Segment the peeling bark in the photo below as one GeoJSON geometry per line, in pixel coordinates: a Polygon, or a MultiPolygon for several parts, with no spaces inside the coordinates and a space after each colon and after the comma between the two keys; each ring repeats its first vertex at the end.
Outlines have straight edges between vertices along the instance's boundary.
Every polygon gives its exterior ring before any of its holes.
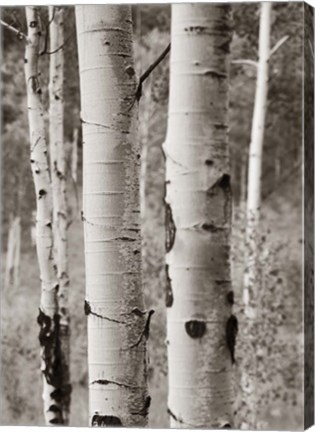
{"type": "Polygon", "coordinates": [[[148,409],[146,350],[150,321],[153,311],[145,311],[141,280],[141,242],[139,188],[139,146],[136,135],[136,104],[132,105],[135,99],[136,83],[133,60],[131,7],[127,5],[110,5],[88,6],[76,6],[81,96],[81,111],[83,120],[83,210],[82,217],[84,229],[86,281],[86,294],[85,311],[88,321],[88,347],[90,411],[90,425],[95,426],[108,426],[143,427],[147,425],[148,409]]]}
{"type": "Polygon", "coordinates": [[[28,32],[25,54],[25,70],[29,125],[30,133],[31,165],[37,200],[36,221],[36,243],[40,274],[41,286],[40,313],[38,320],[40,327],[41,359],[41,369],[43,373],[43,395],[45,420],[47,425],[56,424],[63,424],[64,420],[62,415],[63,407],[59,395],[63,390],[60,385],[61,373],[57,356],[60,346],[60,333],[58,303],[57,295],[59,286],[56,274],[53,253],[52,212],[51,188],[47,152],[47,145],[45,137],[45,129],[38,68],[40,21],[38,7],[26,7],[26,16],[28,32]]]}
{"type": "Polygon", "coordinates": [[[169,372],[169,395],[168,402],[171,427],[186,428],[219,428],[226,424],[233,424],[233,402],[232,363],[226,339],[226,324],[231,314],[231,304],[226,299],[231,290],[229,257],[230,251],[231,199],[229,165],[229,152],[227,132],[228,90],[228,51],[230,39],[230,9],[228,5],[196,4],[172,4],[172,20],[168,130],[164,147],[166,158],[166,281],[167,329],[169,372]]]}

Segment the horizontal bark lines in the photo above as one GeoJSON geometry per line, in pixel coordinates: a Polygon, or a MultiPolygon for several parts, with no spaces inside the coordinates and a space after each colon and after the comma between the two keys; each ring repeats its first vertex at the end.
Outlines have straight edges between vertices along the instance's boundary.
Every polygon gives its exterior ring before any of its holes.
{"type": "Polygon", "coordinates": [[[141,247],[139,191],[139,150],[136,138],[136,105],[133,106],[136,84],[133,61],[131,8],[125,5],[107,5],[103,6],[77,6],[76,11],[79,57],[81,97],[81,117],[83,121],[83,215],[85,247],[86,287],[85,312],[88,316],[88,347],[90,410],[90,425],[95,426],[146,426],[150,399],[147,393],[146,341],[148,337],[151,313],[145,311],[141,286],[141,247]]]}
{"type": "Polygon", "coordinates": [[[167,136],[164,148],[166,159],[166,215],[167,329],[169,368],[169,413],[172,427],[196,428],[200,427],[217,428],[233,424],[232,405],[233,400],[232,377],[232,361],[226,333],[227,323],[231,315],[231,303],[226,299],[231,289],[229,256],[230,252],[231,201],[227,125],[228,97],[228,57],[230,38],[230,10],[228,5],[172,5],[172,29],[171,42],[169,115],[167,136]]]}
{"type": "Polygon", "coordinates": [[[57,294],[59,287],[56,274],[53,253],[52,210],[51,188],[45,134],[45,129],[41,96],[41,89],[39,81],[38,61],[39,51],[39,39],[41,32],[39,12],[36,7],[26,7],[26,16],[28,32],[25,55],[25,71],[27,91],[27,98],[31,148],[30,159],[35,188],[37,204],[36,219],[36,245],[40,272],[41,288],[41,297],[38,321],[40,326],[41,362],[41,368],[43,375],[43,393],[45,421],[47,425],[58,424],[63,424],[62,404],[60,397],[60,368],[58,364],[57,355],[60,349],[60,317],[58,313],[58,307],[57,294]]]}

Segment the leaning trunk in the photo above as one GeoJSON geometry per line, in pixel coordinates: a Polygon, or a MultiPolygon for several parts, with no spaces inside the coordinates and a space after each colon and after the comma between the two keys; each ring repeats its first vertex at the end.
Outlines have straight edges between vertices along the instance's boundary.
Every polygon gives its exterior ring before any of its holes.
{"type": "Polygon", "coordinates": [[[167,138],[164,146],[166,157],[166,211],[167,335],[169,374],[169,387],[168,410],[172,427],[185,428],[215,428],[230,427],[233,423],[233,402],[232,363],[234,359],[233,349],[237,324],[236,318],[230,313],[234,295],[231,291],[230,264],[231,197],[228,134],[228,72],[230,35],[230,9],[228,5],[187,4],[172,6],[172,18],[169,113],[167,138]]]}
{"type": "Polygon", "coordinates": [[[40,23],[39,9],[35,7],[26,7],[26,14],[28,33],[25,56],[25,70],[27,90],[27,96],[31,151],[30,152],[30,159],[35,188],[37,209],[36,214],[36,243],[40,274],[41,286],[41,296],[38,320],[40,327],[39,337],[41,348],[41,368],[43,376],[43,386],[44,414],[47,425],[63,424],[62,403],[60,402],[61,382],[60,343],[60,316],[58,312],[58,301],[57,297],[58,285],[53,253],[52,210],[51,189],[45,132],[43,108],[41,100],[41,89],[39,81],[38,60],[39,53],[40,23]]]}
{"type": "Polygon", "coordinates": [[[270,20],[271,2],[263,2],[261,8],[259,42],[259,56],[254,111],[252,124],[251,141],[249,151],[248,186],[247,210],[246,215],[246,236],[244,286],[243,296],[245,320],[243,327],[243,338],[242,355],[243,359],[241,375],[242,397],[242,414],[243,422],[241,427],[255,429],[257,419],[256,368],[256,355],[255,348],[257,333],[255,328],[257,317],[257,297],[260,284],[259,269],[259,248],[260,244],[259,231],[259,222],[261,206],[261,189],[262,155],[266,110],[268,85],[268,64],[270,52],[270,20]]]}
{"type": "Polygon", "coordinates": [[[69,317],[69,289],[67,225],[68,221],[66,191],[66,162],[63,121],[64,117],[63,85],[64,75],[64,55],[63,46],[64,42],[63,19],[64,9],[60,7],[49,6],[50,36],[50,71],[49,94],[49,131],[50,153],[51,173],[53,196],[53,223],[54,245],[55,256],[57,267],[57,274],[59,286],[58,299],[60,318],[60,329],[62,384],[62,393],[60,397],[63,408],[63,416],[64,424],[68,425],[69,417],[71,388],[70,381],[70,340],[69,317]]]}
{"type": "Polygon", "coordinates": [[[76,6],[81,96],[81,112],[83,127],[83,212],[85,249],[86,291],[85,311],[88,316],[88,360],[89,368],[90,426],[135,426],[142,427],[146,425],[150,400],[147,391],[146,340],[148,336],[151,313],[144,310],[144,302],[141,283],[141,244],[139,190],[139,146],[136,133],[136,106],[135,102],[136,80],[133,60],[131,7],[127,5],[108,5],[104,6],[76,6]]]}

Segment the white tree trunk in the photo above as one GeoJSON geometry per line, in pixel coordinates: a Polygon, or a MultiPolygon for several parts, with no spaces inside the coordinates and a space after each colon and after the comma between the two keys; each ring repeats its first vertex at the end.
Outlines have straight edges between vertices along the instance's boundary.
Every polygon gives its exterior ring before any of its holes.
{"type": "Polygon", "coordinates": [[[43,393],[45,421],[47,425],[63,424],[62,411],[60,401],[60,379],[61,375],[59,359],[60,355],[59,331],[60,329],[57,298],[58,284],[53,254],[52,209],[51,189],[45,132],[43,107],[41,100],[41,89],[39,81],[38,59],[39,53],[39,44],[41,28],[40,19],[38,8],[28,6],[26,10],[28,37],[25,54],[25,70],[27,90],[27,98],[31,148],[30,153],[30,158],[35,188],[37,208],[36,221],[36,242],[41,284],[41,296],[38,320],[40,327],[40,333],[39,338],[41,346],[41,368],[43,376],[43,393]]]}
{"type": "Polygon", "coordinates": [[[78,128],[75,128],[73,134],[73,139],[71,157],[71,170],[72,178],[75,183],[77,183],[77,177],[78,157],[78,128]]]}
{"type": "Polygon", "coordinates": [[[228,81],[229,47],[231,38],[230,21],[230,9],[229,5],[191,4],[173,4],[172,9],[169,115],[167,137],[164,146],[166,158],[166,267],[168,284],[166,301],[167,309],[167,334],[169,373],[169,392],[168,405],[171,427],[186,428],[221,428],[233,425],[233,384],[232,355],[228,348],[226,329],[235,330],[235,317],[230,315],[233,296],[231,289],[230,262],[231,197],[228,134],[228,81]]]}
{"type": "Polygon", "coordinates": [[[242,414],[243,422],[241,427],[255,429],[257,418],[256,381],[256,366],[255,339],[257,335],[255,328],[257,317],[257,293],[260,285],[259,270],[259,247],[260,243],[259,232],[259,224],[261,205],[261,187],[262,157],[268,86],[268,67],[270,52],[270,22],[271,2],[262,2],[261,7],[259,38],[259,57],[254,110],[252,123],[251,140],[249,151],[249,159],[247,195],[246,230],[246,237],[244,283],[243,297],[245,318],[243,325],[242,339],[245,344],[241,374],[241,378],[243,410],[242,414]]]}
{"type": "Polygon", "coordinates": [[[98,6],[76,6],[81,96],[81,117],[83,124],[83,213],[85,246],[86,290],[85,312],[88,316],[88,347],[90,414],[90,425],[95,426],[146,426],[150,398],[147,393],[146,342],[151,314],[144,310],[144,302],[141,284],[141,242],[139,188],[139,146],[136,133],[136,106],[135,102],[136,80],[133,60],[131,7],[127,5],[104,5],[98,6]]]}
{"type": "Polygon", "coordinates": [[[70,375],[70,365],[69,288],[68,255],[67,227],[68,221],[66,187],[66,158],[64,136],[64,103],[63,92],[64,70],[64,52],[62,47],[64,43],[64,24],[63,19],[64,11],[64,7],[49,6],[50,57],[49,108],[49,133],[51,174],[53,195],[53,226],[55,258],[57,267],[57,274],[59,286],[58,295],[58,300],[60,319],[60,328],[62,389],[61,400],[63,411],[63,421],[66,426],[69,421],[70,399],[71,394],[70,375]]]}

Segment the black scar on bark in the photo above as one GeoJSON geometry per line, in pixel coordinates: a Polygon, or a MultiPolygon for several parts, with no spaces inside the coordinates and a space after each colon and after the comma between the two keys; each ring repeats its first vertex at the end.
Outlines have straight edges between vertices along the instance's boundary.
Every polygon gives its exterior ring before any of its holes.
{"type": "Polygon", "coordinates": [[[214,163],[213,160],[208,159],[206,160],[205,161],[205,165],[209,166],[213,166],[214,163]]]}
{"type": "Polygon", "coordinates": [[[62,409],[62,405],[67,405],[67,401],[69,401],[71,392],[71,385],[63,385],[63,371],[62,356],[60,342],[60,314],[54,314],[53,319],[47,315],[39,308],[39,314],[37,318],[37,321],[40,327],[39,338],[40,345],[42,348],[42,357],[45,367],[45,368],[42,372],[48,384],[54,388],[50,395],[55,402],[61,404],[61,408],[54,404],[50,406],[49,410],[56,413],[55,418],[49,423],[56,424],[63,424],[62,409]]]}
{"type": "Polygon", "coordinates": [[[38,198],[40,199],[46,195],[46,191],[44,189],[40,189],[38,194],[38,198]]]}
{"type": "Polygon", "coordinates": [[[195,339],[197,338],[201,338],[205,333],[206,329],[206,324],[204,321],[194,320],[190,320],[185,323],[185,327],[187,334],[191,337],[195,339]]]}
{"type": "Polygon", "coordinates": [[[223,425],[222,428],[223,429],[231,429],[232,428],[230,424],[228,423],[227,423],[223,425]]]}
{"type": "Polygon", "coordinates": [[[165,224],[166,230],[165,241],[166,253],[170,252],[173,246],[175,241],[176,231],[176,227],[173,218],[171,206],[167,203],[165,203],[165,224]]]}
{"type": "Polygon", "coordinates": [[[234,303],[234,293],[233,291],[229,291],[227,294],[227,300],[230,305],[233,305],[234,303]]]}
{"type": "Polygon", "coordinates": [[[235,362],[235,349],[236,339],[238,331],[238,321],[235,315],[231,315],[227,321],[226,326],[226,342],[228,349],[230,353],[232,364],[236,363],[235,362]]]}
{"type": "Polygon", "coordinates": [[[37,27],[37,21],[31,21],[30,23],[30,27],[33,28],[37,27]]]}
{"type": "Polygon", "coordinates": [[[171,284],[171,280],[169,276],[169,265],[166,264],[165,266],[166,280],[166,300],[165,298],[166,307],[172,307],[174,300],[171,284]]]}
{"type": "Polygon", "coordinates": [[[149,396],[147,396],[145,400],[145,402],[143,408],[139,411],[135,412],[131,412],[132,415],[140,415],[146,417],[148,415],[150,406],[151,404],[151,397],[149,396]]]}
{"type": "Polygon", "coordinates": [[[167,409],[167,414],[170,416],[176,421],[180,423],[183,423],[183,420],[179,418],[177,418],[173,412],[168,408],[167,409]]]}
{"type": "Polygon", "coordinates": [[[207,29],[206,28],[205,26],[189,26],[191,27],[186,27],[185,26],[184,31],[189,32],[201,33],[202,32],[207,29]]]}
{"type": "Polygon", "coordinates": [[[106,427],[114,427],[123,426],[123,425],[121,421],[118,417],[110,415],[105,415],[103,416],[98,414],[94,414],[91,421],[91,426],[106,427]]]}
{"type": "Polygon", "coordinates": [[[223,174],[207,191],[207,195],[211,196],[216,193],[215,192],[217,188],[221,188],[225,193],[229,193],[230,191],[230,175],[228,174],[223,174]]]}
{"type": "Polygon", "coordinates": [[[125,70],[129,77],[131,77],[135,75],[135,71],[133,67],[129,65],[130,66],[127,66],[125,70]]]}

